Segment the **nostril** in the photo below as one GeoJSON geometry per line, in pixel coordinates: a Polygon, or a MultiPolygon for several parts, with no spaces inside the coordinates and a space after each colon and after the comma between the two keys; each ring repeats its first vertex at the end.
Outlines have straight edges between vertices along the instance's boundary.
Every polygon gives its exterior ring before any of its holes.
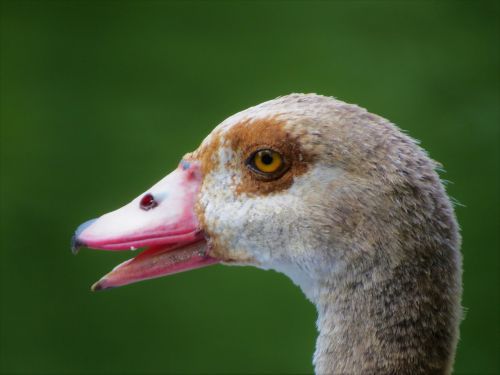
{"type": "Polygon", "coordinates": [[[143,196],[140,202],[140,208],[146,211],[152,209],[159,205],[158,204],[153,195],[149,193],[143,196]]]}

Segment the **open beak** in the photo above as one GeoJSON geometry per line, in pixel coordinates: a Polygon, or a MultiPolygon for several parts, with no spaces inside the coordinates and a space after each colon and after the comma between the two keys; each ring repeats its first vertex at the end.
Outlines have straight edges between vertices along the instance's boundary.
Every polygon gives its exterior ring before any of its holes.
{"type": "Polygon", "coordinates": [[[97,219],[88,221],[78,227],[72,239],[72,251],[76,254],[81,247],[105,250],[134,250],[140,248],[146,248],[139,255],[119,265],[92,286],[92,290],[101,290],[193,269],[217,263],[218,260],[209,256],[207,242],[198,222],[194,208],[196,200],[201,184],[201,171],[198,163],[182,161],[177,169],[168,175],[144,193],[120,209],[104,215],[97,219]]]}

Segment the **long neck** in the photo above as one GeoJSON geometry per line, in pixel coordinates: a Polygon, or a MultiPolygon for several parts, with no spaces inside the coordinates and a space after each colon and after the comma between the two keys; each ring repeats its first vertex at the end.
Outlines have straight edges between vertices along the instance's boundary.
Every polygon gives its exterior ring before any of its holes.
{"type": "Polygon", "coordinates": [[[449,273],[438,275],[431,270],[433,266],[425,262],[421,264],[393,268],[379,266],[367,271],[334,280],[329,280],[320,284],[317,288],[316,303],[318,314],[317,324],[319,332],[314,359],[316,374],[448,374],[451,370],[457,337],[457,328],[460,317],[459,299],[452,296],[460,294],[455,289],[457,284],[452,265],[451,270],[444,267],[440,271],[449,273]]]}

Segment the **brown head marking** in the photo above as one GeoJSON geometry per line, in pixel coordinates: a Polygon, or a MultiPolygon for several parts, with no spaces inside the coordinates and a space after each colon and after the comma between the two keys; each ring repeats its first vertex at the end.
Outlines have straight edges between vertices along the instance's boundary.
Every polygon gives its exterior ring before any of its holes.
{"type": "Polygon", "coordinates": [[[313,159],[313,154],[304,152],[298,138],[291,135],[285,128],[285,121],[281,120],[277,117],[268,117],[260,119],[248,119],[240,122],[231,127],[224,135],[225,141],[239,157],[242,171],[242,179],[236,190],[237,194],[258,195],[265,195],[282,191],[290,187],[294,180],[294,178],[303,174],[307,171],[308,165],[313,159]],[[289,167],[280,177],[273,180],[264,180],[258,176],[247,167],[246,161],[251,154],[260,149],[270,149],[279,152],[289,167]]]}

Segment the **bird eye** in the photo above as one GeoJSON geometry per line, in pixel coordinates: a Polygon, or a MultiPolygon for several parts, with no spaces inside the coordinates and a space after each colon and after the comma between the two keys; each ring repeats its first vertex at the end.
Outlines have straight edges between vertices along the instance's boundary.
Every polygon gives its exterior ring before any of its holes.
{"type": "Polygon", "coordinates": [[[285,172],[286,166],[283,158],[281,154],[276,151],[269,149],[263,149],[257,151],[251,155],[247,161],[247,165],[249,166],[251,170],[260,175],[267,178],[276,178],[285,172]]]}

